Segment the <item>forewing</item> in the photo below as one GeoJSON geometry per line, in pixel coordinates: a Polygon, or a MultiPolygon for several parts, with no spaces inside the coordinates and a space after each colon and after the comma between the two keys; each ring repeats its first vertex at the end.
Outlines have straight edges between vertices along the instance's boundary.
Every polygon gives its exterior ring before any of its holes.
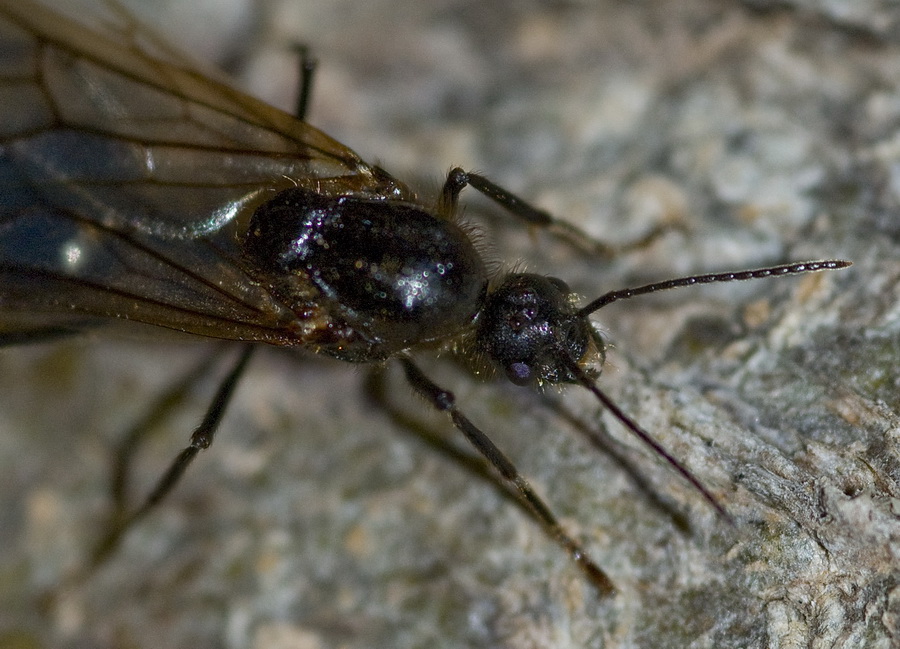
{"type": "Polygon", "coordinates": [[[121,24],[104,23],[99,31],[89,29],[33,1],[0,0],[0,341],[14,339],[20,333],[82,329],[110,318],[126,319],[209,336],[288,343],[297,341],[285,330],[292,317],[241,269],[240,232],[253,208],[280,190],[299,184],[327,193],[349,193],[408,198],[407,190],[380,171],[365,164],[353,152],[307,124],[204,75],[121,11],[113,11],[121,24]]]}

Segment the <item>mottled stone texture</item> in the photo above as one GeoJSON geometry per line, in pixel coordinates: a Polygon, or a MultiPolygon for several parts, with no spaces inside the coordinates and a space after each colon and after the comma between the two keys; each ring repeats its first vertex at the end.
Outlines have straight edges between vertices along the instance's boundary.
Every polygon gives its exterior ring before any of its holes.
{"type": "MultiPolygon", "coordinates": [[[[499,492],[407,434],[366,396],[363,372],[347,365],[268,351],[257,358],[215,446],[202,456],[172,500],[130,535],[120,552],[87,584],[48,603],[41,596],[82,559],[105,510],[109,452],[127,425],[166,383],[206,351],[200,346],[96,341],[2,352],[0,371],[0,644],[26,647],[535,647],[886,648],[900,644],[900,400],[898,396],[900,237],[900,9],[891,3],[786,2],[506,2],[379,0],[315,3],[287,0],[254,7],[249,25],[213,49],[255,92],[288,106],[293,82],[292,38],[312,45],[321,63],[310,121],[401,177],[432,189],[452,164],[478,170],[607,242],[625,244],[669,221],[681,227],[652,244],[605,261],[590,260],[544,233],[533,237],[467,191],[466,217],[484,227],[488,258],[562,276],[585,295],[683,274],[757,266],[793,259],[843,257],[855,262],[849,271],[682,291],[610,306],[596,317],[613,345],[601,383],[607,391],[718,496],[735,521],[721,521],[693,489],[630,437],[584,392],[574,389],[544,395],[477,379],[448,361],[423,363],[517,464],[620,587],[617,597],[600,600],[558,547],[499,492]]],[[[205,384],[141,457],[137,480],[144,488],[185,441],[213,387],[205,384]]],[[[387,376],[393,402],[466,448],[442,418],[430,416],[394,371],[387,376]]]]}

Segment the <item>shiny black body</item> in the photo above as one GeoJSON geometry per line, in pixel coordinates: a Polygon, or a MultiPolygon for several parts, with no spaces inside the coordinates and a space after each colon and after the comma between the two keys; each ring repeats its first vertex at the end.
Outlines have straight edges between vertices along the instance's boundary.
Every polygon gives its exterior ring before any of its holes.
{"type": "Polygon", "coordinates": [[[437,217],[417,205],[405,202],[365,199],[347,196],[329,197],[299,187],[283,191],[255,211],[243,243],[247,273],[268,285],[268,289],[296,313],[305,314],[312,309],[324,309],[329,314],[329,335],[319,334],[316,350],[344,360],[359,362],[382,360],[422,342],[445,339],[470,326],[483,305],[489,281],[484,263],[467,234],[453,222],[437,217]]]}

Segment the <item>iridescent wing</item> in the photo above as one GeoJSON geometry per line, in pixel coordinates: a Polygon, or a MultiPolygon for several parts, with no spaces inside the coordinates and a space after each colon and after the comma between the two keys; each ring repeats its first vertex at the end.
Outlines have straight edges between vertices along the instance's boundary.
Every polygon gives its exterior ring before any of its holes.
{"type": "Polygon", "coordinates": [[[212,337],[294,344],[302,341],[288,331],[292,315],[240,269],[240,234],[254,208],[282,189],[299,185],[327,194],[352,194],[411,200],[410,191],[381,171],[362,162],[355,153],[307,124],[204,74],[120,11],[121,26],[103,23],[95,31],[38,3],[26,0],[0,0],[0,343],[80,330],[119,318],[212,337]]]}

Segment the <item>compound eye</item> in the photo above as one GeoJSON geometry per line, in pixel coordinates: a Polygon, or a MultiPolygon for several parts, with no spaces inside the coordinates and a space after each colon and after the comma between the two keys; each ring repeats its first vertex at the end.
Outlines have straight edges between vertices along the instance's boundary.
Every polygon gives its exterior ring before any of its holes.
{"type": "Polygon", "coordinates": [[[513,384],[521,386],[529,385],[535,382],[534,372],[532,368],[528,363],[522,362],[513,362],[506,367],[506,373],[507,377],[513,384]]]}

